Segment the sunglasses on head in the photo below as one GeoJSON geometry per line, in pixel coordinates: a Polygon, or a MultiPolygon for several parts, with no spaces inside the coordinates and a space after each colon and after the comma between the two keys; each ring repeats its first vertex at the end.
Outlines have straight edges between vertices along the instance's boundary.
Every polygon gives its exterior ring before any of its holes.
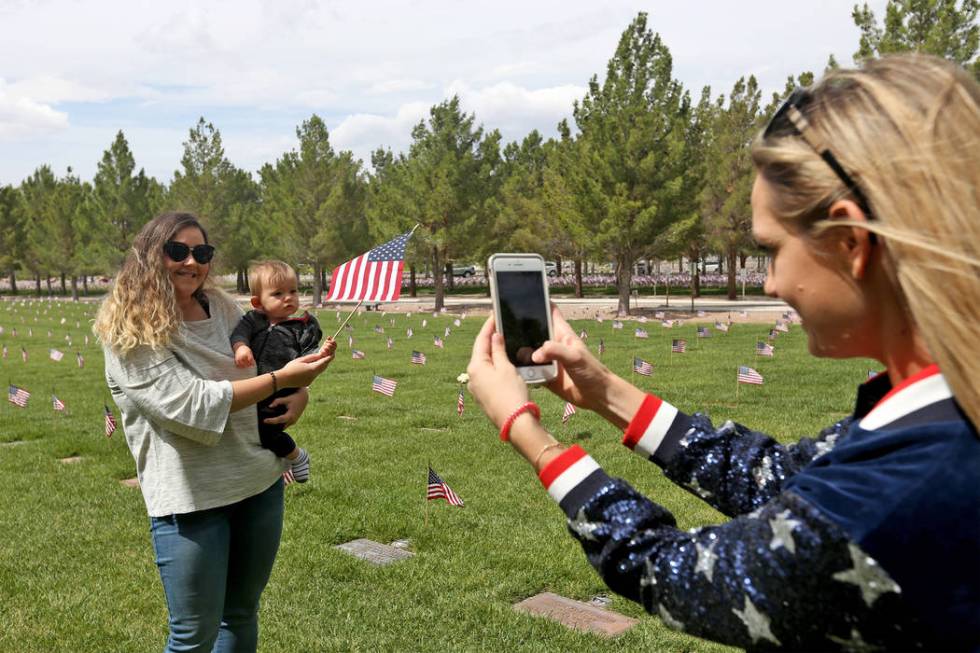
{"type": "Polygon", "coordinates": [[[203,265],[209,263],[212,259],[215,252],[215,248],[208,244],[202,244],[191,247],[186,244],[174,241],[167,241],[163,248],[166,255],[174,262],[182,262],[191,254],[196,262],[203,265]]]}
{"type": "MultiPolygon", "coordinates": [[[[797,88],[788,97],[772,117],[763,134],[763,138],[768,138],[772,135],[787,133],[798,135],[822,158],[851,193],[859,206],[869,220],[874,219],[868,200],[855,181],[844,169],[817,133],[811,127],[803,112],[813,99],[812,95],[806,88],[797,88]]],[[[870,232],[870,242],[876,243],[876,234],[870,232]]]]}

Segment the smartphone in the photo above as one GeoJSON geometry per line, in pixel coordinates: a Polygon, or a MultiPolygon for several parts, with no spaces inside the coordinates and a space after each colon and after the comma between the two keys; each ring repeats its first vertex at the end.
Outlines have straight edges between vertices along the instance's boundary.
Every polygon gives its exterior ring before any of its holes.
{"type": "Polygon", "coordinates": [[[531,360],[531,354],[553,335],[545,262],[539,254],[499,253],[491,256],[488,262],[491,293],[497,330],[503,335],[508,358],[516,367],[522,378],[529,384],[546,382],[557,377],[557,365],[553,362],[542,365],[534,364],[531,360]]]}

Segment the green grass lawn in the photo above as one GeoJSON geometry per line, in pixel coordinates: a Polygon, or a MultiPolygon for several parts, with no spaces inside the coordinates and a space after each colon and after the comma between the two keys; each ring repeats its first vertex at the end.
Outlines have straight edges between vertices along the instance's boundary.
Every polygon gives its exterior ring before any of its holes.
{"type": "MultiPolygon", "coordinates": [[[[717,651],[725,648],[671,631],[635,604],[616,596],[609,608],[641,619],[639,625],[614,641],[572,631],[554,623],[515,612],[511,604],[545,590],[583,601],[608,592],[564,527],[564,520],[525,462],[499,440],[468,394],[463,417],[456,416],[457,375],[465,370],[473,338],[483,319],[472,315],[455,328],[452,316],[365,313],[353,319],[355,347],[367,353],[366,360],[352,360],[343,333],[336,362],[312,387],[309,409],[291,433],[312,455],[312,482],[287,488],[285,528],[279,557],[262,605],[260,647],[262,651],[511,651],[717,651]],[[360,536],[385,543],[408,537],[415,558],[379,569],[332,548],[360,536]],[[467,504],[462,508],[424,500],[428,462],[467,504]],[[399,381],[393,399],[370,391],[372,372],[399,381]],[[428,355],[426,367],[408,364],[412,348],[428,355]],[[443,351],[432,346],[448,325],[453,330],[443,351]],[[387,352],[384,339],[390,334],[396,345],[387,352]]],[[[0,405],[0,476],[5,482],[0,527],[0,651],[149,651],[162,649],[166,635],[166,609],[149,539],[149,523],[139,491],[119,484],[136,473],[121,431],[108,440],[103,436],[103,403],[117,413],[104,384],[101,352],[92,339],[84,346],[94,305],[0,302],[0,319],[9,358],[0,360],[0,377],[33,393],[27,408],[0,405]],[[52,391],[68,406],[67,414],[52,410],[52,391]],[[52,346],[66,353],[61,363],[48,358],[52,346]],[[74,465],[58,462],[69,455],[82,457],[74,465]],[[84,369],[76,366],[75,351],[86,357],[84,369]]],[[[659,393],[684,411],[706,410],[718,424],[730,417],[788,441],[810,434],[848,413],[869,362],[816,360],[807,354],[804,334],[797,325],[777,338],[775,359],[756,358],[752,349],[770,325],[735,324],[729,333],[698,341],[693,323],[670,329],[648,322],[649,340],[635,340],[631,323],[618,332],[608,322],[574,321],[575,330],[586,329],[592,350],[605,338],[605,364],[629,377],[634,354],[654,363],[654,376],[635,378],[642,388],[659,393]],[[765,386],[741,386],[736,402],[737,365],[753,365],[765,378],[765,386]],[[669,355],[671,337],[688,339],[689,353],[669,355]]],[[[534,390],[545,423],[561,441],[581,443],[611,474],[623,477],[673,511],[682,529],[718,522],[724,517],[664,479],[659,469],[619,445],[621,434],[593,415],[580,412],[561,425],[562,402],[543,390],[534,390]]],[[[332,310],[319,314],[325,332],[332,333],[338,323],[332,310]]]]}

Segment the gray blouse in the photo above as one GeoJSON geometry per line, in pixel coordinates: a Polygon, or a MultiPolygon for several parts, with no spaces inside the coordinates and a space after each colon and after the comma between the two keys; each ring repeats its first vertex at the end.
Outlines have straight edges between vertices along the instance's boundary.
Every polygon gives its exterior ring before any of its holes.
{"type": "Polygon", "coordinates": [[[109,348],[104,348],[106,381],[121,414],[121,425],[137,467],[137,474],[150,517],[197,511],[231,504],[267,489],[285,469],[288,463],[260,445],[255,405],[230,413],[233,394],[231,381],[254,377],[255,367],[240,369],[235,366],[229,336],[243,313],[226,294],[216,291],[207,292],[211,316],[206,320],[184,322],[167,350],[155,350],[141,345],[121,358],[109,348]]]}

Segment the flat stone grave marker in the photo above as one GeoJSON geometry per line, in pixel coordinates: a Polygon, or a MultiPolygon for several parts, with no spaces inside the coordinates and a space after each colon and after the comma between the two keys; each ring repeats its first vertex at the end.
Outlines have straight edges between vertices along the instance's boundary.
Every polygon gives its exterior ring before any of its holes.
{"type": "Polygon", "coordinates": [[[8,441],[0,442],[0,446],[6,447],[10,447],[22,445],[28,441],[22,440],[14,440],[8,441]]]}
{"type": "Polygon", "coordinates": [[[385,565],[415,556],[412,552],[363,538],[334,546],[359,558],[377,565],[385,565]]]}
{"type": "Polygon", "coordinates": [[[60,462],[64,464],[74,464],[78,463],[82,461],[82,456],[71,456],[59,459],[60,462]]]}
{"type": "Polygon", "coordinates": [[[547,617],[573,629],[597,634],[606,637],[614,637],[632,628],[638,621],[615,612],[599,608],[589,604],[546,592],[531,597],[514,605],[514,609],[534,615],[547,617]]]}
{"type": "Polygon", "coordinates": [[[139,488],[139,483],[138,478],[134,477],[133,478],[123,479],[118,482],[125,487],[134,488],[139,488]]]}
{"type": "Polygon", "coordinates": [[[352,416],[342,415],[338,415],[337,418],[339,419],[351,421],[356,421],[357,418],[352,416]]]}

